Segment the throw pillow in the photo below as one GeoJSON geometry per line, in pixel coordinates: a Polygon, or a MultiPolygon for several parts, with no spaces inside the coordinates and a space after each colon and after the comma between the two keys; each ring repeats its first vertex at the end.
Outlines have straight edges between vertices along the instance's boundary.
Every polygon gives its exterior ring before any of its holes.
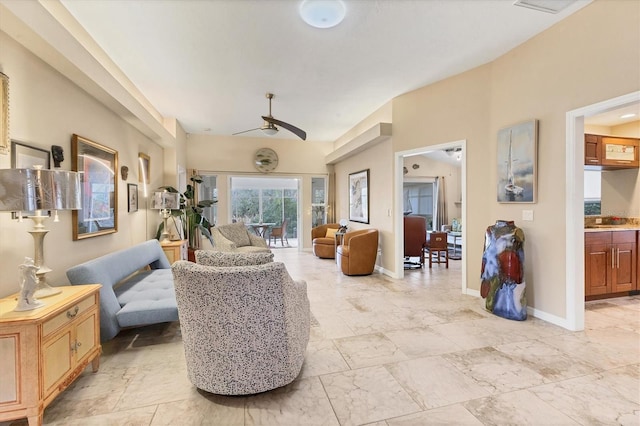
{"type": "Polygon", "coordinates": [[[237,247],[250,246],[251,242],[249,237],[248,232],[243,222],[239,222],[218,227],[219,232],[226,238],[231,241],[235,243],[237,247]]]}
{"type": "Polygon", "coordinates": [[[330,238],[335,238],[335,235],[338,230],[339,229],[333,228],[327,228],[325,237],[330,238]]]}

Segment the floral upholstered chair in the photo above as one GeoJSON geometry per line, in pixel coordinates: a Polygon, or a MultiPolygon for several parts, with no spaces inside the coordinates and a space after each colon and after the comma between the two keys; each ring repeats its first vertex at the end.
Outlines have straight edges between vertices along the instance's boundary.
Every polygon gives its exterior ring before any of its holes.
{"type": "Polygon", "coordinates": [[[298,376],[302,366],[310,332],[310,312],[305,281],[293,281],[282,262],[270,262],[259,265],[214,267],[179,260],[172,265],[180,323],[184,346],[189,380],[199,389],[220,395],[242,395],[259,393],[280,387],[290,383],[298,376]]]}
{"type": "Polygon", "coordinates": [[[214,243],[213,248],[218,251],[247,252],[270,252],[267,242],[262,238],[248,231],[245,224],[241,222],[218,226],[211,228],[211,235],[214,243]]]}

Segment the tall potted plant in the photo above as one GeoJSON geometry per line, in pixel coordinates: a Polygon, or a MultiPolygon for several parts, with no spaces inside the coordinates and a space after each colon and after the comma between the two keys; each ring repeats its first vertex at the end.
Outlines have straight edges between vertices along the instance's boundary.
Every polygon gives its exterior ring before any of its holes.
{"type": "MultiPolygon", "coordinates": [[[[202,176],[198,175],[193,175],[190,179],[193,184],[188,184],[185,192],[181,193],[172,186],[163,186],[162,188],[169,192],[180,194],[180,208],[171,211],[171,216],[181,218],[183,230],[183,234],[188,240],[189,249],[194,250],[200,248],[200,234],[204,235],[213,245],[213,240],[209,229],[213,226],[202,213],[205,208],[217,203],[217,200],[200,200],[196,202],[197,185],[203,181],[202,176]]],[[[165,225],[161,223],[158,229],[156,238],[159,238],[165,225]]]]}

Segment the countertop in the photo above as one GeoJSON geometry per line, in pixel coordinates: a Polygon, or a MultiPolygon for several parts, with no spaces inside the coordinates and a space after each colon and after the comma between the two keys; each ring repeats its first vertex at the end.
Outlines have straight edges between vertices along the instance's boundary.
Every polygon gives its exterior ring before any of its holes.
{"type": "Polygon", "coordinates": [[[626,224],[624,225],[596,225],[592,227],[585,227],[584,232],[594,232],[617,231],[640,231],[640,226],[635,224],[626,224]]]}

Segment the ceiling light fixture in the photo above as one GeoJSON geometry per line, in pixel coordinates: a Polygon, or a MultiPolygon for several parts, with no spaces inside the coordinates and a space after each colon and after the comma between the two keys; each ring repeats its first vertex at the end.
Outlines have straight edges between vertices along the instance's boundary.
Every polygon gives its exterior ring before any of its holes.
{"type": "Polygon", "coordinates": [[[637,115],[634,113],[629,113],[627,114],[621,115],[620,118],[623,119],[635,117],[637,115]]]}
{"type": "Polygon", "coordinates": [[[342,22],[346,14],[346,6],[342,0],[305,0],[300,4],[299,11],[300,15],[305,22],[311,26],[324,29],[333,27],[342,22]]]}

